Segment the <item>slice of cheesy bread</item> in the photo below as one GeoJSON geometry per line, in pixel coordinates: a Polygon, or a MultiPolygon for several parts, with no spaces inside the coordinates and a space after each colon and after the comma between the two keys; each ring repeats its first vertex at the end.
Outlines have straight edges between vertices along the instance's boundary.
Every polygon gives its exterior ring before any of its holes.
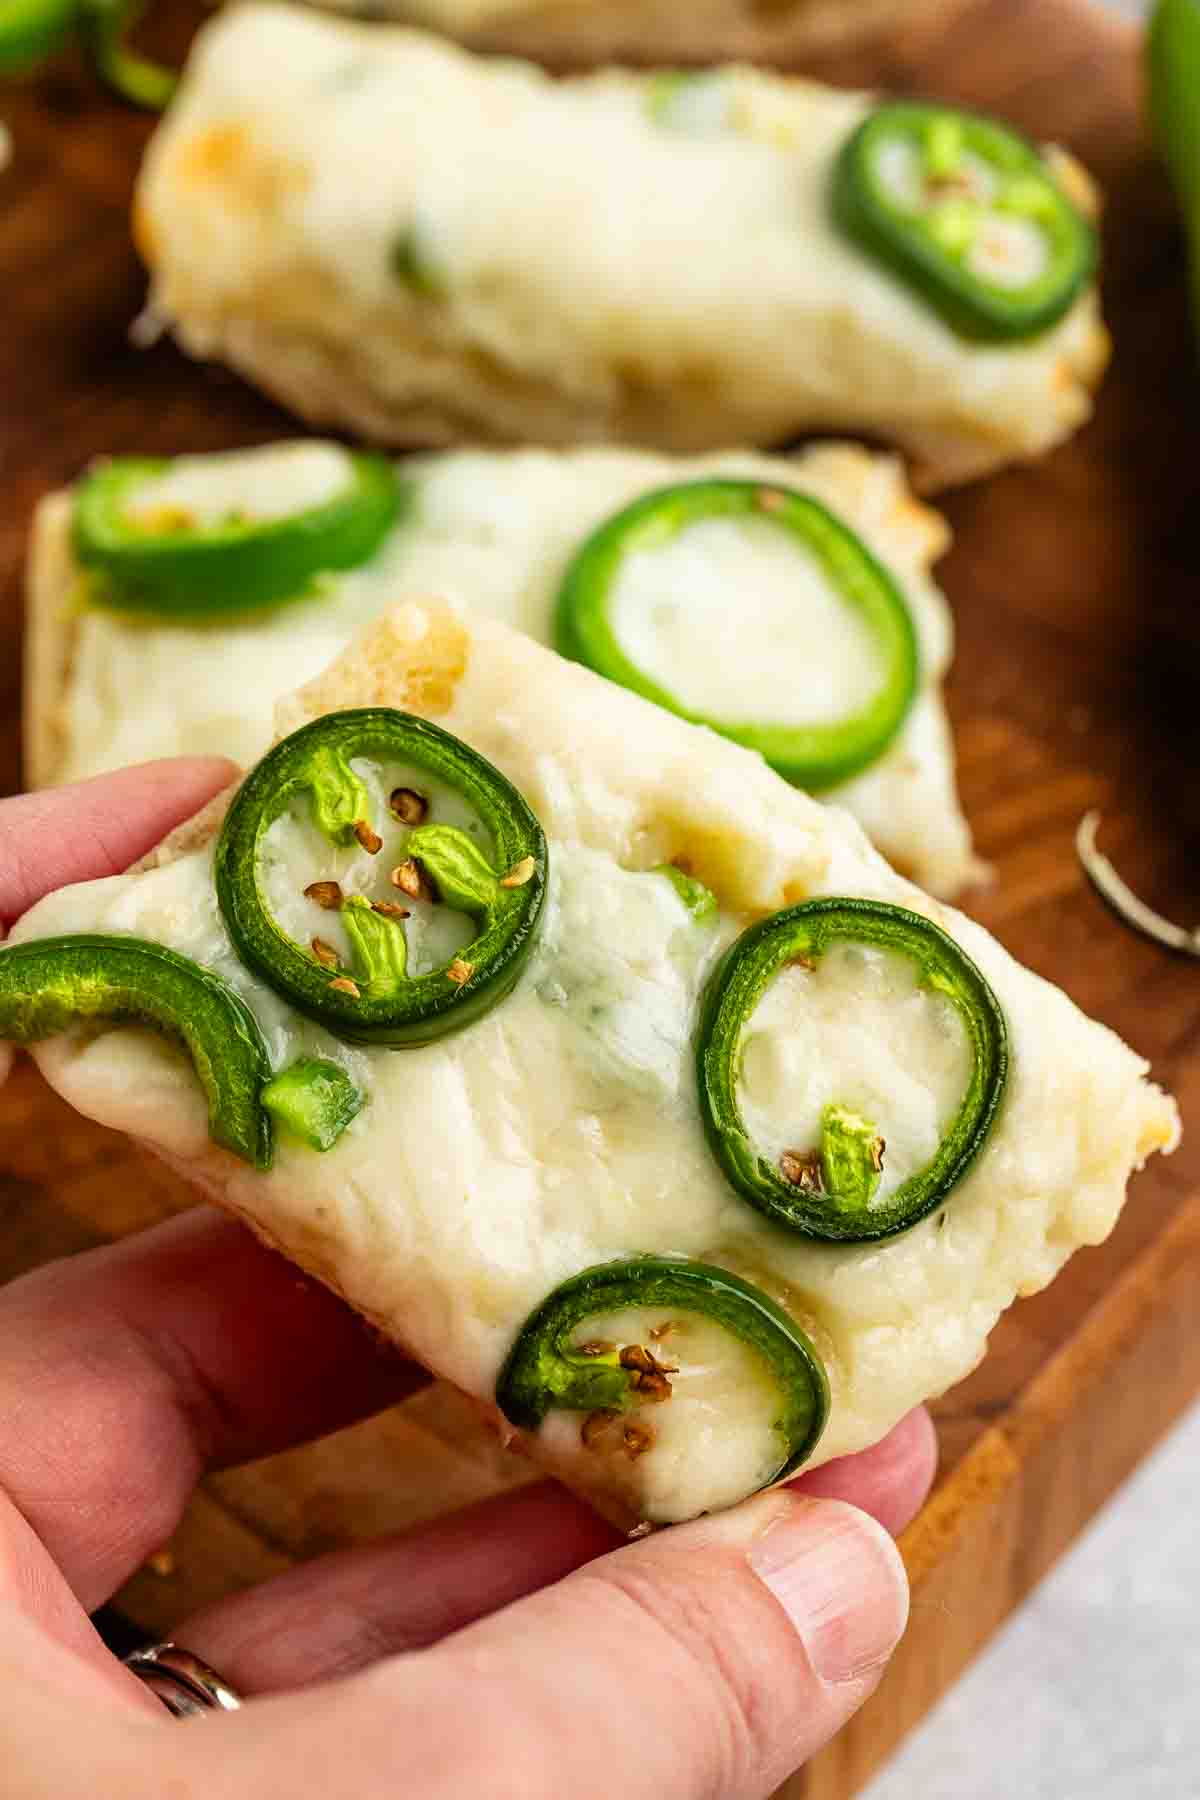
{"type": "MultiPolygon", "coordinates": [[[[52,495],[39,507],[29,559],[25,717],[26,777],[34,787],[75,779],[160,755],[212,752],[251,763],[270,742],[274,701],[322,670],[359,629],[405,593],[432,592],[552,642],[556,599],[569,562],[591,532],[632,500],[669,485],[727,476],[796,488],[818,499],[866,543],[894,578],[911,615],[920,650],[916,697],[898,733],[873,763],[828,794],[854,814],[889,860],[933,892],[952,896],[978,872],[955,786],[952,744],[940,692],[951,651],[952,619],[930,569],[949,541],[940,515],[912,498],[897,458],[830,443],[782,459],[741,451],[687,459],[626,450],[450,452],[410,459],[397,466],[404,497],[396,526],[365,564],[322,576],[311,594],[275,608],[188,620],[90,605],[72,543],[73,492],[52,495]]],[[[682,635],[698,682],[750,695],[766,672],[767,710],[824,703],[855,687],[858,641],[838,630],[842,611],[799,548],[720,522],[681,536],[676,552],[654,560],[657,608],[666,599],[687,630],[672,625],[667,649],[677,665],[682,635]]],[[[341,446],[305,440],[256,450],[177,459],[155,487],[158,505],[170,498],[176,517],[274,516],[337,485],[348,460],[341,446]]]]}
{"type": "MultiPolygon", "coordinates": [[[[151,307],[192,354],[227,361],[310,421],[341,425],[386,443],[421,446],[475,438],[555,444],[607,440],[692,452],[735,442],[776,445],[803,431],[862,431],[902,446],[925,484],[965,479],[1056,445],[1086,419],[1108,349],[1092,285],[1053,327],[1015,343],[987,344],[959,335],[893,271],[858,248],[833,221],[829,196],[837,154],[871,109],[870,98],[738,66],[704,79],[708,86],[675,99],[659,77],[618,70],[556,81],[533,66],[477,58],[422,32],[347,23],[281,4],[249,4],[218,15],[197,38],[178,96],[150,145],[136,195],[134,234],[152,273],[151,307]]],[[[1081,170],[1060,159],[1061,182],[1086,204],[1091,190],[1081,170]]]]}
{"type": "MultiPolygon", "coordinates": [[[[1002,1310],[1050,1281],[1076,1247],[1101,1241],[1117,1219],[1132,1171],[1178,1137],[1175,1103],[1146,1080],[1146,1063],[1050,984],[1018,965],[982,928],[898,878],[840,809],[817,806],[751,754],[604,681],[490,618],[409,601],[379,620],[327,671],[279,708],[283,734],[345,708],[398,708],[436,723],[490,762],[524,797],[545,831],[548,877],[541,929],[515,988],[480,1017],[438,1040],[400,1050],[354,1047],[297,1014],[238,959],[214,895],[214,842],[224,801],[169,842],[140,871],[63,890],[40,902],[12,931],[13,946],[58,933],[128,933],[164,944],[222,975],[253,1009],[277,1068],[301,1053],[335,1062],[366,1104],[323,1155],[280,1129],[271,1169],[254,1168],[212,1142],[194,1070],[168,1041],[137,1028],[66,1033],[33,1046],[47,1080],[80,1111],[145,1141],[491,1415],[542,1463],[623,1523],[666,1522],[732,1502],[778,1470],[778,1377],[715,1317],[667,1302],[614,1304],[568,1345],[575,1379],[588,1358],[629,1371],[627,1406],[586,1411],[553,1401],[537,1427],[497,1408],[497,1384],[530,1320],[583,1271],[632,1259],[676,1259],[744,1282],[806,1339],[828,1379],[829,1415],[814,1462],[862,1449],[974,1367],[1002,1310]],[[782,909],[831,898],[906,912],[908,933],[940,927],[941,957],[966,959],[1007,1050],[1007,1076],[972,1162],[919,1223],[878,1241],[817,1241],[761,1212],[727,1176],[702,1128],[696,1057],[701,998],[724,952],[782,909]],[[715,910],[695,909],[663,865],[683,866],[715,896],[715,910]]],[[[746,1021],[735,1080],[751,1137],[774,1152],[801,1200],[821,1197],[807,1149],[831,1113],[871,1122],[864,1192],[885,1208],[934,1151],[970,1084],[978,1048],[939,980],[916,980],[907,955],[852,941],[782,965],[746,1021]]],[[[334,853],[303,805],[283,817],[269,851],[271,888],[296,937],[339,926],[303,894],[312,872],[365,892],[397,853],[394,820],[334,853]]],[[[363,780],[384,796],[397,771],[362,764],[363,780]]]]}

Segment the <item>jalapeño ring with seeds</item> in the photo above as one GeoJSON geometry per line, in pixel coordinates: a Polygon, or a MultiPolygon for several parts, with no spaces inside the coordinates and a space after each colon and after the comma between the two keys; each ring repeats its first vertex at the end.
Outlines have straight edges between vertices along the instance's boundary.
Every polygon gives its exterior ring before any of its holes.
{"type": "Polygon", "coordinates": [[[399,1047],[428,1041],[476,1020],[510,992],[533,944],[545,899],[548,851],[539,823],[520,793],[489,762],[452,735],[422,718],[384,707],[332,713],[301,728],[275,746],[247,777],[230,805],[215,852],[217,899],[235,948],[244,963],[300,1012],[345,1041],[399,1047]],[[264,893],[261,866],[266,833],[299,794],[308,792],[316,827],[334,843],[379,844],[370,822],[367,790],[350,759],[370,757],[414,765],[450,786],[488,830],[495,869],[468,834],[450,825],[423,824],[412,830],[404,846],[408,860],[392,877],[411,871],[410,893],[429,880],[448,905],[472,918],[479,928],[473,940],[445,965],[414,977],[407,974],[406,940],[398,907],[380,908],[359,895],[337,900],[355,958],[354,978],[304,949],[275,920],[264,893]]]}
{"type": "Polygon", "coordinates": [[[572,1348],[569,1335],[585,1320],[635,1307],[666,1307],[711,1319],[752,1351],[770,1373],[777,1403],[772,1425],[779,1442],[780,1464],[763,1485],[770,1485],[792,1474],[810,1457],[824,1428],[830,1407],[829,1382],[820,1356],[802,1328],[762,1291],[724,1268],[696,1260],[645,1255],[594,1266],[561,1283],[528,1317],[508,1355],[497,1380],[496,1399],[501,1412],[519,1429],[538,1431],[550,1410],[620,1413],[646,1398],[645,1352],[637,1358],[615,1347],[572,1348]]]}
{"type": "Polygon", "coordinates": [[[1059,322],[1094,277],[1098,253],[1096,230],[1069,197],[1039,152],[1015,131],[987,117],[942,106],[900,100],[879,106],[854,130],[837,157],[832,186],[832,212],[839,229],[867,254],[891,270],[963,338],[1002,343],[1030,338],[1059,322]],[[1021,245],[1036,261],[1022,277],[1018,252],[1021,245]],[[995,235],[996,267],[987,264],[989,233],[995,235]]]}
{"type": "Polygon", "coordinates": [[[704,998],[696,1049],[700,1110],[712,1153],[732,1187],[755,1208],[780,1225],[808,1238],[851,1242],[888,1238],[911,1227],[938,1207],[966,1173],[988,1136],[1004,1094],[1009,1063],[1006,1020],[995,994],[976,964],[947,933],[924,916],[889,903],[832,897],[803,903],[780,911],[749,929],[733,944],[710,978],[704,998]],[[922,986],[943,994],[957,1010],[972,1051],[972,1069],[966,1092],[931,1161],[902,1183],[884,1202],[872,1204],[880,1166],[873,1129],[843,1106],[826,1107],[821,1152],[810,1159],[785,1153],[786,1171],[774,1166],[751,1141],[737,1096],[744,1032],[770,981],[790,962],[813,966],[834,944],[847,941],[895,952],[915,964],[922,986]]]}

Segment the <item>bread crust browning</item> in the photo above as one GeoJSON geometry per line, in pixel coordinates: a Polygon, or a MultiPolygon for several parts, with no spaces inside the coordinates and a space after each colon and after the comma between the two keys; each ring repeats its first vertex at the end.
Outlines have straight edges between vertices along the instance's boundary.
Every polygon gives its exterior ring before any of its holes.
{"type": "MultiPolygon", "coordinates": [[[[155,297],[182,348],[197,359],[221,361],[314,428],[337,427],[384,446],[400,449],[449,448],[471,443],[500,446],[524,443],[564,449],[580,444],[649,443],[678,455],[711,450],[717,432],[685,403],[673,409],[669,392],[630,389],[618,409],[605,415],[579,406],[552,383],[519,376],[477,358],[470,362],[422,356],[420,342],[383,319],[366,323],[350,344],[327,342],[310,327],[206,314],[204,297],[160,276],[155,297]],[[384,392],[354,346],[366,341],[387,345],[387,362],[396,398],[384,392]]],[[[1093,411],[1092,395],[1111,359],[1111,338],[1094,302],[1077,352],[1060,358],[1046,431],[1036,449],[1015,450],[1008,432],[969,431],[960,416],[888,428],[906,458],[914,492],[928,496],[984,478],[1017,460],[1053,450],[1087,422],[1093,411]]],[[[756,438],[753,422],[730,421],[728,407],[721,405],[723,436],[756,438]]]]}
{"type": "MultiPolygon", "coordinates": [[[[962,1183],[943,1233],[933,1218],[868,1256],[770,1241],[748,1217],[729,1240],[720,1195],[695,1185],[661,1197],[664,1242],[746,1271],[771,1289],[789,1283],[795,1311],[824,1346],[836,1407],[817,1462],[866,1447],[912,1406],[970,1370],[1004,1306],[1050,1281],[1075,1246],[1101,1240],[1116,1221],[1130,1174],[1153,1149],[1171,1149],[1179,1132],[1174,1102],[1146,1081],[1143,1060],[1011,958],[980,927],[901,881],[871,849],[852,819],[785,786],[758,758],[639,699],[492,620],[419,599],[396,606],[276,712],[281,735],[333,709],[384,703],[433,716],[514,780],[559,848],[601,853],[631,872],[684,856],[727,911],[752,919],[818,894],[848,893],[912,907],[949,931],[970,953],[1006,1008],[1015,1069],[991,1151],[962,1183]]],[[[104,1073],[53,1039],[33,1051],[54,1086],[87,1113],[162,1144],[189,1179],[357,1308],[395,1342],[450,1377],[494,1423],[495,1329],[515,1330],[533,1302],[580,1252],[570,1220],[557,1229],[539,1211],[539,1180],[518,1190],[536,1228],[525,1253],[499,1283],[487,1250],[491,1219],[512,1223],[485,1122],[477,1128],[454,1102],[443,1120],[415,1070],[402,1078],[403,1100],[380,1070],[380,1103],[413,1104],[433,1129],[427,1145],[400,1123],[423,1174],[395,1221],[375,1198],[392,1165],[373,1143],[347,1144],[345,1166],[314,1169],[311,1191],[286,1167],[261,1177],[209,1139],[200,1098],[183,1082],[179,1119],[143,1108],[141,1067],[128,1044],[104,1073]],[[446,1180],[458,1181],[479,1214],[446,1215],[446,1180]],[[438,1128],[457,1117],[463,1132],[447,1144],[438,1128]]],[[[570,1435],[527,1442],[539,1465],[569,1481],[618,1524],[632,1524],[623,1489],[570,1435]]],[[[110,906],[137,930],[136,895],[86,886],[44,900],[18,930],[23,937],[103,923],[110,906]]],[[[228,796],[177,830],[146,862],[161,869],[212,839],[228,796]]],[[[505,1057],[498,1043],[467,1043],[459,1051],[475,1106],[505,1057]]],[[[147,886],[148,921],[209,880],[204,857],[177,889],[147,886]]],[[[525,1090],[530,1145],[540,1142],[534,1064],[525,1090]]],[[[623,1244],[624,1214],[604,1226],[596,1245],[608,1256],[623,1244]]],[[[642,1116],[659,1135],[663,1123],[652,1104],[642,1116]]],[[[522,1171],[537,1165],[539,1151],[510,1163],[522,1171]]]]}
{"type": "Polygon", "coordinates": [[[726,59],[787,65],[790,60],[881,36],[897,26],[938,22],[960,8],[964,0],[503,0],[456,8],[438,0],[324,0],[331,10],[417,24],[444,31],[472,49],[545,61],[565,69],[581,69],[610,61],[697,64],[726,59]]]}
{"type": "Polygon", "coordinates": [[[25,787],[32,789],[54,784],[59,778],[66,750],[65,708],[71,677],[72,652],[76,633],[78,571],[71,553],[69,524],[73,502],[69,492],[58,492],[41,500],[34,516],[27,562],[22,715],[22,761],[25,787]]]}
{"type": "MultiPolygon", "coordinates": [[[[481,488],[487,469],[495,496],[510,494],[524,524],[496,552],[513,559],[486,572],[467,564],[458,583],[440,553],[438,529],[427,538],[433,568],[470,612],[478,578],[485,614],[517,597],[503,583],[552,580],[538,561],[531,521],[559,480],[568,504],[580,508],[580,534],[605,512],[661,484],[723,471],[795,484],[828,506],[871,545],[909,594],[923,641],[922,689],[897,743],[857,778],[826,796],[853,810],[894,865],[930,891],[950,897],[980,875],[954,785],[952,750],[939,689],[951,651],[948,614],[930,572],[950,543],[944,516],[914,496],[897,457],[830,440],[780,460],[738,449],[679,464],[641,452],[591,450],[437,454],[408,465],[415,482],[428,484],[428,507],[467,542],[493,502],[481,488]],[[493,576],[504,590],[491,597],[493,576]]],[[[220,640],[160,621],[93,614],[80,602],[82,572],[70,549],[70,492],[48,501],[39,519],[28,575],[30,650],[26,705],[29,781],[39,787],[160,754],[221,751],[244,763],[261,752],[270,737],[270,699],[334,656],[342,630],[330,614],[325,653],[284,680],[290,637],[289,613],[261,621],[246,640],[235,620],[228,704],[221,683],[197,713],[183,692],[189,653],[200,656],[195,685],[206,696],[220,665],[220,640]],[[255,679],[257,630],[273,671],[243,710],[247,728],[234,738],[213,728],[202,707],[238,708],[238,683],[255,679]],[[158,704],[139,731],[128,729],[120,694],[152,679],[158,704]],[[169,705],[176,681],[180,708],[169,705]]],[[[422,585],[422,555],[418,546],[408,566],[413,583],[422,585]]],[[[381,611],[396,591],[383,579],[374,602],[381,611]]],[[[549,630],[549,618],[523,622],[543,642],[549,630]]],[[[562,552],[548,512],[552,565],[562,552]]],[[[450,671],[430,669],[428,681],[444,686],[450,671]]],[[[361,607],[353,623],[343,621],[346,639],[361,620],[361,607]]],[[[438,696],[427,688],[420,701],[432,705],[438,696]]]]}
{"type": "MultiPolygon", "coordinates": [[[[733,442],[776,447],[807,433],[868,433],[903,449],[923,490],[956,484],[1053,449],[1087,418],[1108,347],[1094,287],[1080,295],[1049,330],[1010,346],[959,339],[899,281],[858,253],[828,218],[828,181],[839,147],[872,105],[871,95],[774,74],[743,61],[722,66],[737,127],[688,145],[686,132],[654,130],[653,89],[638,71],[613,67],[563,82],[475,56],[417,29],[367,29],[264,2],[220,16],[198,38],[177,102],[150,144],[134,203],[138,232],[153,275],[151,306],[192,356],[222,360],[314,425],[329,424],[399,448],[456,444],[639,445],[679,454],[711,451],[733,442]],[[323,86],[332,151],[316,163],[287,102],[340,62],[374,73],[323,86]],[[371,145],[398,110],[407,123],[395,140],[391,179],[369,188],[370,203],[349,204],[372,168],[371,145]],[[274,104],[264,102],[235,71],[274,56],[281,72],[274,104]],[[756,222],[756,257],[710,257],[748,213],[756,222]],[[550,140],[560,144],[561,178],[523,185],[524,173],[550,140]],[[571,197],[585,188],[593,197],[593,229],[575,239],[571,197]],[[461,165],[461,183],[446,185],[438,130],[461,165]],[[404,273],[413,239],[424,244],[424,274],[404,273]]],[[[1089,177],[1062,152],[1051,151],[1053,167],[1084,211],[1097,201],[1089,177]]],[[[594,9],[566,9],[577,23],[594,9]]]]}

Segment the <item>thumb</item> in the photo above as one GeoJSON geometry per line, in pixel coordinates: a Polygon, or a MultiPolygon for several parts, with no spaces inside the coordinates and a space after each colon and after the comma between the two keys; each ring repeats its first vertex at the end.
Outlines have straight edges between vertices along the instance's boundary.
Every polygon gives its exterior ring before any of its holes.
{"type": "Polygon", "coordinates": [[[0,932],[40,898],[58,887],[119,873],[152,848],[176,825],[192,816],[237,775],[237,767],[222,757],[179,757],[152,762],[64,786],[11,797],[0,802],[0,932]]]}
{"type": "Polygon", "coordinates": [[[374,1798],[406,1791],[431,1800],[485,1792],[491,1800],[610,1799],[757,1800],[767,1795],[840,1727],[875,1686],[907,1620],[907,1584],[898,1552],[885,1530],[853,1506],[777,1491],[722,1514],[615,1551],[532,1596],[418,1654],[390,1659],[342,1684],[262,1702],[222,1723],[226,1731],[192,1733],[189,1749],[212,1758],[227,1795],[267,1791],[374,1798]]]}

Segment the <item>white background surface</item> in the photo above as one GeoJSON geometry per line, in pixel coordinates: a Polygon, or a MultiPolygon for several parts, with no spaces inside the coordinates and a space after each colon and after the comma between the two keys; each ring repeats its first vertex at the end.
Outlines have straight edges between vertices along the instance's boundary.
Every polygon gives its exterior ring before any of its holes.
{"type": "Polygon", "coordinates": [[[1099,1516],[1088,1531],[870,1787],[863,1800],[1194,1800],[1200,1793],[1200,1635],[1195,1627],[1200,1578],[1200,1525],[1196,1478],[1200,1465],[1200,1412],[1193,1412],[1099,1516]]]}
{"type": "MultiPolygon", "coordinates": [[[[1200,1795],[1200,1499],[1200,1417],[1194,1411],[1121,1492],[868,1790],[863,1800],[1196,1800],[1200,1795]]],[[[1106,0],[1133,17],[1146,11],[1142,0],[1106,0]]]]}

